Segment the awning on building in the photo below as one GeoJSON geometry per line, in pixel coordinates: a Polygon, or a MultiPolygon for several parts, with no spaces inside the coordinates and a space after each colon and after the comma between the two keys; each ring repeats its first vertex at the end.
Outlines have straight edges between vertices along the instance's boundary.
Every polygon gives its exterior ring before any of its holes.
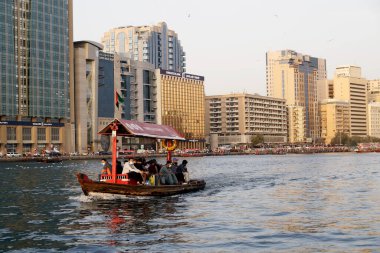
{"type": "Polygon", "coordinates": [[[98,134],[103,135],[112,135],[112,130],[111,128],[114,123],[118,126],[117,136],[140,137],[160,139],[183,140],[185,140],[185,138],[173,128],[171,126],[154,124],[150,123],[144,123],[136,121],[119,119],[115,119],[109,123],[105,128],[101,130],[98,134]]]}

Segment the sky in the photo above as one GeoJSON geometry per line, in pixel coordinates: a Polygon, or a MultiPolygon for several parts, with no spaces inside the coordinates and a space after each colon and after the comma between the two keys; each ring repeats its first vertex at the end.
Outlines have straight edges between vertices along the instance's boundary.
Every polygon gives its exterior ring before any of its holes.
{"type": "Polygon", "coordinates": [[[328,78],[332,78],[336,67],[342,65],[356,65],[362,67],[362,75],[368,79],[380,79],[380,0],[320,0],[316,1],[296,0],[233,0],[193,0],[189,1],[173,0],[74,0],[74,40],[91,40],[99,42],[104,32],[114,27],[125,26],[153,25],[164,20],[170,29],[177,33],[186,54],[186,72],[205,76],[205,95],[216,95],[245,92],[266,95],[266,51],[290,49],[303,54],[326,59],[328,78]]]}

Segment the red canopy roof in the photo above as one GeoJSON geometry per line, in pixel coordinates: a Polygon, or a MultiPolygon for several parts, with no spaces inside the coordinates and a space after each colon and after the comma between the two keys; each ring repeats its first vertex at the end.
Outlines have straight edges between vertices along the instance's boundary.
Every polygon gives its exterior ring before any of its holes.
{"type": "Polygon", "coordinates": [[[111,127],[115,122],[118,126],[117,135],[120,136],[142,137],[160,139],[185,140],[186,139],[171,126],[154,124],[150,123],[144,123],[136,121],[119,119],[115,119],[106,126],[106,127],[99,132],[99,134],[104,135],[111,135],[112,133],[111,127]]]}

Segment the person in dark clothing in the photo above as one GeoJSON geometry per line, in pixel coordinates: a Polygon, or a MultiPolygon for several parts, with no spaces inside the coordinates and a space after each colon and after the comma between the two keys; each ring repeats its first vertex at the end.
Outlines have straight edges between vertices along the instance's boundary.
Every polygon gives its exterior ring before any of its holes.
{"type": "Polygon", "coordinates": [[[141,162],[143,162],[141,158],[137,158],[135,161],[135,163],[133,164],[136,168],[137,169],[141,171],[145,170],[144,169],[143,163],[141,162]]]}
{"type": "Polygon", "coordinates": [[[123,168],[122,163],[121,165],[121,161],[117,160],[116,163],[116,174],[122,174],[123,168]]]}
{"type": "Polygon", "coordinates": [[[157,161],[154,159],[151,160],[147,162],[148,166],[147,168],[148,172],[150,175],[154,175],[158,174],[158,170],[157,161]]]}
{"type": "Polygon", "coordinates": [[[158,179],[158,170],[157,161],[155,159],[151,159],[153,160],[148,161],[146,166],[147,170],[147,179],[149,179],[150,184],[153,185],[157,185],[159,180],[158,179]]]}
{"type": "Polygon", "coordinates": [[[188,160],[183,160],[181,164],[176,168],[176,170],[175,174],[179,183],[181,184],[185,182],[184,173],[185,172],[187,172],[187,167],[186,167],[188,162],[186,161],[188,160]]]}

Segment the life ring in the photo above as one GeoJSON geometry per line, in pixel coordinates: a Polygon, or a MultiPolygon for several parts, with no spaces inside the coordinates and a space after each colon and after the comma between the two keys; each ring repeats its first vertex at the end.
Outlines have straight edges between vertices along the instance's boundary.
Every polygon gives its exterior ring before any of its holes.
{"type": "Polygon", "coordinates": [[[172,151],[176,149],[177,145],[177,141],[175,140],[162,140],[162,146],[166,149],[168,150],[166,151],[172,151]]]}

